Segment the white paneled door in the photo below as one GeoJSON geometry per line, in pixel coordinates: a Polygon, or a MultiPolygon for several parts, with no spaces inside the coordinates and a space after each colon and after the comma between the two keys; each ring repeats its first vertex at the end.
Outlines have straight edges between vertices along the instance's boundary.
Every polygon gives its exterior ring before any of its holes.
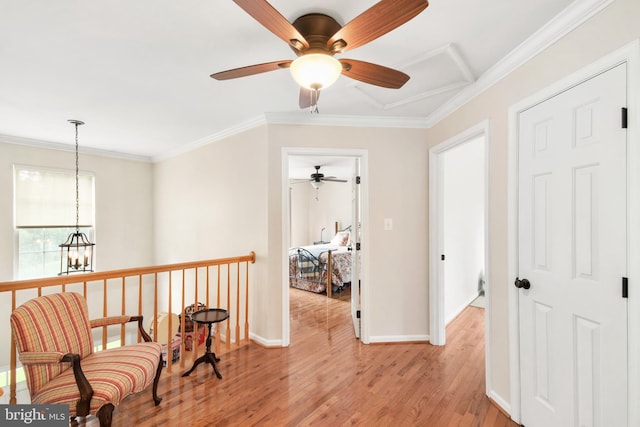
{"type": "Polygon", "coordinates": [[[621,64],[557,95],[521,113],[519,120],[518,261],[519,315],[522,423],[527,427],[568,427],[627,426],[627,300],[622,295],[622,282],[627,270],[627,209],[626,130],[621,127],[621,108],[626,106],[626,64],[621,64]]]}

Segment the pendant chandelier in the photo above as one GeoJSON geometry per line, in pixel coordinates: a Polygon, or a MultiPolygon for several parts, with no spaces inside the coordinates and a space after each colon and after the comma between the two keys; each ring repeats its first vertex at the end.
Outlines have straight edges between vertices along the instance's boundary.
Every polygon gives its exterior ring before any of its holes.
{"type": "Polygon", "coordinates": [[[93,254],[93,247],[96,245],[90,241],[85,234],[80,232],[79,228],[79,166],[78,143],[78,126],[85,123],[78,120],[67,120],[75,126],[75,180],[76,202],[76,228],[75,233],[71,233],[65,242],[58,246],[61,248],[60,271],[59,275],[67,275],[73,273],[92,272],[93,254]]]}

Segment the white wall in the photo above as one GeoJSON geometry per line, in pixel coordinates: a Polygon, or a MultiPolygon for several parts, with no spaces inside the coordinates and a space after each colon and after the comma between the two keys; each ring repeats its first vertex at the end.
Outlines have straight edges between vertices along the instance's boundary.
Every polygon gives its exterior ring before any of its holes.
{"type": "Polygon", "coordinates": [[[290,186],[290,224],[291,226],[289,247],[295,247],[309,245],[313,240],[311,233],[311,228],[309,224],[309,198],[312,198],[312,187],[308,184],[303,183],[290,186]]]}
{"type": "Polygon", "coordinates": [[[313,241],[320,241],[322,227],[326,228],[322,234],[323,241],[330,241],[335,234],[335,222],[337,221],[345,227],[351,224],[352,219],[352,183],[350,179],[346,183],[328,182],[323,185],[317,192],[318,200],[316,200],[316,190],[312,190],[313,197],[309,199],[310,225],[310,231],[313,241]]]}
{"type": "Polygon", "coordinates": [[[270,234],[267,225],[269,216],[267,171],[270,165],[265,161],[267,157],[266,127],[260,127],[155,164],[154,207],[155,212],[156,260],[160,264],[243,255],[255,251],[257,260],[254,265],[250,264],[250,277],[254,286],[250,289],[251,331],[259,336],[270,338],[277,337],[280,329],[280,317],[274,314],[274,307],[280,307],[279,293],[274,295],[272,285],[267,278],[270,234]]]}
{"type": "Polygon", "coordinates": [[[444,294],[445,322],[447,323],[460,313],[478,294],[478,278],[483,269],[484,261],[484,138],[477,138],[452,148],[442,154],[443,168],[443,208],[444,236],[444,294]]]}
{"type": "Polygon", "coordinates": [[[318,190],[314,189],[309,183],[301,183],[291,186],[291,226],[292,230],[290,247],[311,245],[322,237],[323,241],[329,242],[335,234],[335,222],[338,221],[343,228],[351,224],[352,199],[352,184],[350,179],[345,183],[327,182],[318,190]],[[325,230],[321,231],[324,226],[325,230]]]}

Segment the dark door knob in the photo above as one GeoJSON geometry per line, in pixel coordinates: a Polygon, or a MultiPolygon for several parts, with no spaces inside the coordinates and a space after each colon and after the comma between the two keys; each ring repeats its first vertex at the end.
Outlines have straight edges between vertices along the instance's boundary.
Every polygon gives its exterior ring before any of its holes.
{"type": "Polygon", "coordinates": [[[522,279],[516,278],[515,281],[515,286],[520,289],[520,288],[524,289],[528,289],[532,286],[531,285],[528,279],[522,279]]]}

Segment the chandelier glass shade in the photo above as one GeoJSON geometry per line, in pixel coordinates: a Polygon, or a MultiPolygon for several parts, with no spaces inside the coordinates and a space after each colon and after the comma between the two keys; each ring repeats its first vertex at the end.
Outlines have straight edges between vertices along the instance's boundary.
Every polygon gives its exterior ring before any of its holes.
{"type": "Polygon", "coordinates": [[[95,244],[90,241],[85,234],[80,232],[79,219],[79,167],[78,144],[78,126],[85,123],[78,120],[67,120],[75,126],[75,164],[76,218],[76,228],[75,232],[70,234],[65,242],[59,245],[61,249],[60,270],[59,275],[67,275],[73,273],[89,272],[93,271],[93,251],[95,244]]]}
{"type": "Polygon", "coordinates": [[[327,54],[317,53],[303,55],[299,57],[290,64],[290,71],[293,78],[301,87],[311,90],[318,90],[327,88],[337,80],[342,71],[342,64],[335,58],[327,54]]]}

